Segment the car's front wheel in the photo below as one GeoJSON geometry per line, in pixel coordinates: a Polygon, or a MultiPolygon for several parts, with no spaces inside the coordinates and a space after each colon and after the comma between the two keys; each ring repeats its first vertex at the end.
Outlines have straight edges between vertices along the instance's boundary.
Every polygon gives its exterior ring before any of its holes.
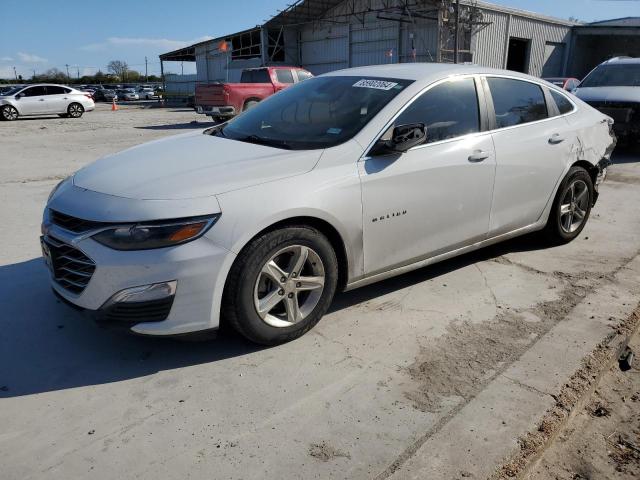
{"type": "Polygon", "coordinates": [[[554,243],[568,243],[579,235],[588,220],[593,202],[593,183],[590,175],[584,168],[576,166],[571,168],[562,182],[556,195],[545,230],[547,238],[554,243]]]}
{"type": "Polygon", "coordinates": [[[19,115],[19,113],[16,108],[10,105],[4,105],[0,110],[0,116],[3,120],[12,121],[17,119],[19,115]]]}
{"type": "Polygon", "coordinates": [[[252,342],[268,345],[280,344],[298,338],[309,330],[318,322],[328,309],[335,293],[338,279],[338,267],[336,255],[328,239],[316,229],[305,226],[296,226],[268,232],[256,238],[240,253],[229,274],[223,297],[223,314],[232,327],[252,342]]]}
{"type": "Polygon", "coordinates": [[[68,116],[72,118],[80,118],[83,114],[84,113],[84,109],[82,105],[78,103],[71,103],[68,107],[67,112],[68,116]]]}

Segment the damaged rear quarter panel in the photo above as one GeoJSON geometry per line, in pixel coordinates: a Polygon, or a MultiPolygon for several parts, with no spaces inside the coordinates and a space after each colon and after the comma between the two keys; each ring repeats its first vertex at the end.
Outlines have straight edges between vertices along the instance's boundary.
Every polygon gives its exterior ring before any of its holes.
{"type": "Polygon", "coordinates": [[[595,166],[603,165],[600,162],[604,159],[606,162],[605,168],[609,163],[610,157],[616,143],[616,139],[611,128],[613,120],[609,117],[594,109],[585,103],[574,97],[573,99],[578,107],[578,111],[565,117],[568,122],[574,129],[571,148],[572,157],[568,167],[578,161],[585,161],[595,166]]]}

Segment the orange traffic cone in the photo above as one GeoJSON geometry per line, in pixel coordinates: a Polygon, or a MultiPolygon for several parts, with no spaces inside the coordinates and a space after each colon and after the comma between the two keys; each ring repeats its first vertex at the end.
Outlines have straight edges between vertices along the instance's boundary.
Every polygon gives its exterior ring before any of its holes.
{"type": "Polygon", "coordinates": [[[116,104],[115,97],[112,101],[112,105],[111,110],[113,111],[117,111],[118,109],[117,105],[116,104]]]}

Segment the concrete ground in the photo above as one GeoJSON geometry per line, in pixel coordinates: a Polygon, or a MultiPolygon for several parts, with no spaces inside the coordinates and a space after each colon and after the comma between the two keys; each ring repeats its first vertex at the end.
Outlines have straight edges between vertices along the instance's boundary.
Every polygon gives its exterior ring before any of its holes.
{"type": "Polygon", "coordinates": [[[78,120],[52,118],[0,123],[2,146],[0,164],[0,300],[0,477],[8,479],[121,478],[244,478],[395,478],[485,478],[517,444],[517,440],[553,402],[552,394],[579,365],[581,360],[640,300],[640,207],[640,153],[620,152],[587,226],[577,241],[563,247],[545,248],[532,237],[521,238],[338,296],[329,314],[304,338],[275,348],[258,348],[231,334],[206,344],[134,337],[101,330],[53,298],[39,251],[39,223],[46,196],[59,179],[102,155],[154,138],[210,125],[191,111],[133,108],[112,112],[104,106],[78,120]]]}

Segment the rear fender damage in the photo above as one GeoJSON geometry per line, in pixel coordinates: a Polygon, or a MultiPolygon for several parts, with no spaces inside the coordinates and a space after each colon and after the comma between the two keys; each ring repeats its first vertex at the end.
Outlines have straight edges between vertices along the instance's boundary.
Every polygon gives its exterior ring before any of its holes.
{"type": "Polygon", "coordinates": [[[604,182],[608,168],[611,164],[611,155],[617,143],[617,139],[613,129],[613,120],[607,117],[597,125],[581,129],[576,133],[576,141],[573,146],[573,150],[575,154],[575,163],[587,163],[589,166],[588,170],[592,177],[594,186],[594,193],[593,206],[596,202],[599,194],[599,186],[604,182]]]}

